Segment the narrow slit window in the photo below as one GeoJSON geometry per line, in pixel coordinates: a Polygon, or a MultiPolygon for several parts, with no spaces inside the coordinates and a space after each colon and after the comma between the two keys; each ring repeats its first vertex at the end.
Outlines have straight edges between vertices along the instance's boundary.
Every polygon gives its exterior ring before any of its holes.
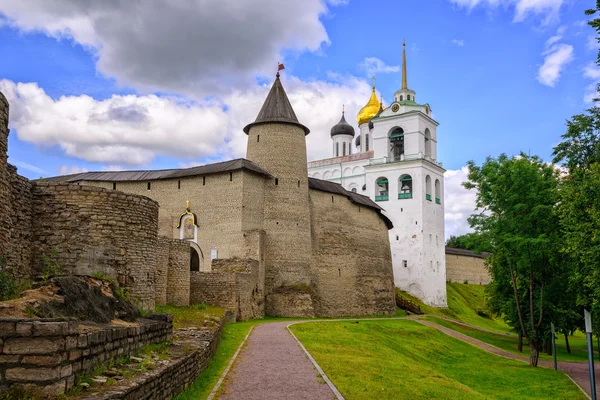
{"type": "Polygon", "coordinates": [[[279,182],[278,178],[275,178],[275,185],[278,185],[279,183],[279,182]]]}
{"type": "Polygon", "coordinates": [[[233,177],[233,173],[231,171],[230,173],[230,182],[231,182],[233,177]]]}
{"type": "Polygon", "coordinates": [[[203,176],[203,186],[207,185],[206,184],[206,178],[207,177],[203,176]]]}
{"type": "Polygon", "coordinates": [[[260,135],[257,135],[257,143],[260,142],[260,135]]]}
{"type": "Polygon", "coordinates": [[[300,180],[298,180],[298,187],[300,187],[300,180]]]}
{"type": "Polygon", "coordinates": [[[178,180],[178,190],[182,189],[181,188],[181,180],[178,180]]]}
{"type": "Polygon", "coordinates": [[[150,191],[151,189],[151,182],[148,182],[147,185],[147,191],[150,191]]]}
{"type": "Polygon", "coordinates": [[[112,186],[113,190],[116,190],[117,186],[116,182],[113,182],[113,188],[112,186]]]}

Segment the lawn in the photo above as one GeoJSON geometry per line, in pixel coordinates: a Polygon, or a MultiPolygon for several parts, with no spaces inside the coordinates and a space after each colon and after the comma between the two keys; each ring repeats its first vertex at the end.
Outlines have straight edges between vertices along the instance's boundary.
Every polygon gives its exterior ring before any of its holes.
{"type": "Polygon", "coordinates": [[[462,322],[498,332],[506,333],[510,331],[510,327],[500,318],[484,317],[477,313],[486,313],[485,295],[484,290],[486,286],[478,285],[447,282],[447,296],[448,308],[444,309],[431,307],[426,305],[419,300],[411,296],[404,292],[400,292],[402,296],[420,305],[422,311],[427,314],[436,315],[461,321],[462,322]]]}
{"type": "Polygon", "coordinates": [[[223,308],[213,306],[197,305],[184,306],[158,305],[155,309],[155,313],[164,313],[173,315],[173,319],[174,329],[187,328],[193,327],[202,328],[209,324],[214,326],[215,319],[219,319],[224,315],[225,311],[223,308]]]}
{"type": "MultiPolygon", "coordinates": [[[[529,357],[529,350],[525,341],[523,353],[518,352],[517,348],[518,342],[517,336],[513,334],[495,334],[478,330],[435,317],[426,317],[426,319],[446,327],[494,346],[506,351],[516,354],[529,357]]],[[[587,361],[587,351],[582,348],[572,346],[570,355],[567,351],[563,344],[564,337],[561,342],[557,341],[557,361],[574,361],[583,362],[587,361]]],[[[540,358],[545,359],[552,360],[553,357],[544,353],[540,353],[540,358]]],[[[581,338],[578,337],[573,341],[579,344],[581,338]]]]}
{"type": "Polygon", "coordinates": [[[525,363],[495,356],[416,322],[403,320],[391,321],[375,321],[314,323],[293,325],[292,329],[347,400],[388,399],[429,399],[433,398],[454,399],[585,399],[585,397],[563,372],[542,368],[531,368],[525,363]]]}

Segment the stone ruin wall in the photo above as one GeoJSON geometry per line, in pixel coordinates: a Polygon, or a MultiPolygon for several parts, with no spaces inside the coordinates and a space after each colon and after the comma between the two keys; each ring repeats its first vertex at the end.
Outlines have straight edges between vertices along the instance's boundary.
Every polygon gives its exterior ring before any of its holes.
{"type": "Polygon", "coordinates": [[[120,285],[129,289],[133,300],[146,309],[154,309],[154,271],[157,259],[157,237],[158,203],[148,198],[86,186],[55,184],[34,184],[33,189],[33,208],[34,234],[32,244],[33,250],[33,267],[35,272],[42,273],[48,262],[48,257],[55,257],[55,261],[63,267],[62,273],[82,275],[92,275],[100,273],[117,279],[120,285]]]}
{"type": "Polygon", "coordinates": [[[79,333],[79,320],[66,318],[46,319],[0,319],[0,340],[3,344],[0,348],[0,393],[20,386],[33,391],[38,390],[49,395],[56,395],[72,388],[78,375],[91,372],[96,365],[107,363],[121,356],[132,355],[138,350],[149,344],[162,343],[171,340],[173,328],[171,315],[154,315],[152,320],[143,320],[139,326],[121,327],[107,326],[85,333],[79,333]]]}
{"type": "Polygon", "coordinates": [[[157,250],[157,265],[154,273],[155,291],[155,305],[169,304],[179,306],[185,306],[190,304],[190,271],[189,267],[190,259],[190,245],[186,240],[172,239],[163,236],[159,236],[157,250]]]}
{"type": "Polygon", "coordinates": [[[391,254],[387,229],[383,220],[373,209],[355,204],[344,196],[315,190],[310,190],[312,225],[313,263],[312,274],[315,296],[315,307],[317,315],[328,317],[391,314],[395,313],[395,302],[391,254]]]}
{"type": "Polygon", "coordinates": [[[8,250],[8,245],[10,242],[10,220],[11,210],[10,206],[11,202],[10,197],[10,180],[7,161],[8,137],[8,119],[9,107],[8,102],[2,93],[0,93],[0,257],[5,257],[8,250]]]}
{"type": "Polygon", "coordinates": [[[490,283],[492,279],[488,270],[485,265],[485,259],[482,255],[478,255],[474,253],[470,255],[469,254],[459,255],[447,250],[446,253],[446,281],[453,282],[486,285],[490,283]]]}

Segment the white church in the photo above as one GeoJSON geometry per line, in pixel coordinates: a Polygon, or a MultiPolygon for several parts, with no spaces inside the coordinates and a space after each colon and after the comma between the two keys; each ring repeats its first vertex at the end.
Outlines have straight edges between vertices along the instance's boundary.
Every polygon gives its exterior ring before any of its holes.
{"type": "Polygon", "coordinates": [[[437,307],[447,307],[446,292],[445,244],[444,223],[444,170],[437,158],[437,122],[431,118],[431,107],[427,104],[418,104],[415,91],[409,89],[407,84],[406,51],[404,44],[402,71],[402,88],[394,93],[394,102],[386,109],[377,98],[374,85],[370,99],[357,116],[359,131],[357,137],[353,127],[347,123],[343,112],[340,122],[331,128],[332,148],[332,158],[308,162],[308,176],[339,183],[348,190],[368,196],[382,207],[395,226],[389,232],[392,255],[395,286],[423,300],[426,304],[437,307]],[[353,142],[357,148],[353,152],[353,142]]]}

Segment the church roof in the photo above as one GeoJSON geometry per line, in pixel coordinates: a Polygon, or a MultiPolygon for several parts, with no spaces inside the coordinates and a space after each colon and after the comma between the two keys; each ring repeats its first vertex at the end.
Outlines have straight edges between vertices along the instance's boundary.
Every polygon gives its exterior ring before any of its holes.
{"type": "Polygon", "coordinates": [[[345,196],[353,203],[365,206],[376,210],[376,211],[384,221],[388,229],[393,229],[393,224],[389,218],[382,213],[383,209],[376,203],[366,196],[346,190],[341,184],[328,181],[309,177],[308,182],[310,190],[311,189],[337,194],[345,196]]]}
{"type": "Polygon", "coordinates": [[[306,135],[311,131],[299,122],[278,76],[277,77],[256,119],[253,123],[249,124],[243,129],[246,134],[248,134],[251,127],[259,124],[273,122],[291,124],[301,127],[305,132],[306,135]]]}
{"type": "Polygon", "coordinates": [[[185,177],[211,174],[232,171],[240,169],[245,169],[262,175],[271,176],[267,171],[250,161],[245,159],[237,159],[233,160],[183,169],[149,170],[125,171],[87,172],[83,173],[40,179],[39,182],[47,182],[56,183],[60,182],[69,183],[83,181],[105,181],[112,182],[135,181],[144,181],[166,179],[185,177]]]}
{"type": "Polygon", "coordinates": [[[353,137],[354,137],[355,133],[355,131],[353,127],[349,124],[347,122],[343,113],[342,116],[340,120],[337,124],[332,127],[330,133],[331,137],[338,135],[349,135],[353,137]]]}

